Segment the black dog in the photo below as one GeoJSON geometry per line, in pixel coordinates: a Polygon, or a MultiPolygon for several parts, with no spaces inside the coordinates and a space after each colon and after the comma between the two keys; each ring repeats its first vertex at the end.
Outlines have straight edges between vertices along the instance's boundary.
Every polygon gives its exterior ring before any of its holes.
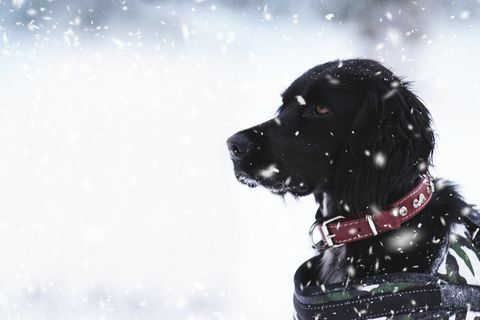
{"type": "MultiPolygon", "coordinates": [[[[291,84],[282,95],[283,102],[273,119],[235,134],[227,142],[238,181],[253,187],[261,185],[280,195],[288,193],[298,196],[313,194],[320,206],[316,216],[319,220],[341,215],[348,219],[365,216],[390,205],[407,194],[428,174],[434,142],[429,111],[409,89],[409,85],[376,61],[355,59],[329,62],[310,69],[291,84]]],[[[430,202],[420,213],[396,230],[338,247],[327,248],[317,267],[318,281],[325,284],[374,275],[405,271],[425,273],[431,272],[438,252],[452,225],[460,221],[461,216],[472,209],[455,190],[452,184],[443,180],[435,180],[436,189],[430,202]]]]}

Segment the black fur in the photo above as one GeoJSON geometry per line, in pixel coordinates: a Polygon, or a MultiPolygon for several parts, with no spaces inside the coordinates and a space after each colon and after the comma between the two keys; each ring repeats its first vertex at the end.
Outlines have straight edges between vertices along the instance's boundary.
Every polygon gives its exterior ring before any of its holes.
{"type": "MultiPolygon", "coordinates": [[[[348,218],[363,216],[376,208],[385,208],[408,193],[419,181],[421,174],[428,174],[434,144],[434,135],[428,110],[410,90],[409,85],[377,62],[370,60],[353,59],[325,63],[309,70],[293,82],[282,95],[282,103],[274,119],[238,133],[229,138],[228,142],[237,178],[250,186],[263,185],[275,193],[282,195],[288,192],[296,196],[313,194],[320,205],[326,197],[327,206],[319,208],[317,217],[342,215],[348,218]],[[317,105],[330,109],[329,114],[319,114],[315,112],[317,105]]],[[[448,232],[452,222],[458,220],[465,208],[471,208],[462,199],[451,183],[437,181],[437,191],[428,207],[398,230],[365,240],[348,244],[343,255],[339,254],[327,265],[316,266],[320,271],[318,280],[326,282],[337,280],[347,275],[353,278],[375,274],[405,271],[428,272],[432,268],[433,260],[448,232]],[[416,235],[412,242],[401,246],[401,250],[389,244],[405,234],[406,229],[416,235]],[[326,268],[337,268],[327,273],[336,273],[339,277],[329,278],[324,276],[326,268]]]]}

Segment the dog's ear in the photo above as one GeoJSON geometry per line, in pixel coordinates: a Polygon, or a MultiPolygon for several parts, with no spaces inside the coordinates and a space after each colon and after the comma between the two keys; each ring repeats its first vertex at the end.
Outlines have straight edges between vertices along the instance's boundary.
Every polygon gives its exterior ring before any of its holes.
{"type": "Polygon", "coordinates": [[[403,84],[399,81],[394,81],[392,85],[375,83],[372,79],[371,83],[366,83],[365,94],[362,104],[357,111],[350,131],[347,137],[345,147],[338,159],[335,174],[335,196],[338,201],[341,212],[361,215],[376,208],[383,208],[405,194],[422,173],[427,173],[434,144],[434,134],[430,126],[431,120],[429,112],[419,99],[408,89],[407,84],[403,84]]]}

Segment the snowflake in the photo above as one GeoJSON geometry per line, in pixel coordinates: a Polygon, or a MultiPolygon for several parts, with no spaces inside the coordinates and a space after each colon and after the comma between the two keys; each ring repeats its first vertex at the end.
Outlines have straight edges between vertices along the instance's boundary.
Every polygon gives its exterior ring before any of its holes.
{"type": "Polygon", "coordinates": [[[306,105],[306,101],[305,100],[302,96],[298,95],[295,97],[297,101],[301,106],[306,105]]]}
{"type": "Polygon", "coordinates": [[[325,15],[325,19],[329,20],[329,21],[333,19],[335,16],[335,14],[334,13],[330,13],[325,15]]]}
{"type": "Polygon", "coordinates": [[[265,169],[261,170],[259,173],[262,177],[266,178],[270,178],[275,174],[276,174],[280,172],[278,168],[277,168],[275,164],[271,164],[270,166],[265,169]]]}
{"type": "Polygon", "coordinates": [[[383,168],[385,166],[386,162],[386,156],[381,152],[377,152],[374,156],[373,160],[374,160],[375,165],[380,168],[383,168]]]}

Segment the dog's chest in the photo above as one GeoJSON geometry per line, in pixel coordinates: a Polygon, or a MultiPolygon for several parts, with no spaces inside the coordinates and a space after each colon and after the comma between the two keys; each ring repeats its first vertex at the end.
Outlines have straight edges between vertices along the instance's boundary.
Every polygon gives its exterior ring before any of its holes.
{"type": "Polygon", "coordinates": [[[345,280],[346,276],[345,264],[346,262],[346,253],[347,251],[345,246],[340,247],[333,247],[325,250],[320,260],[319,269],[319,274],[320,282],[324,284],[339,282],[345,280]]]}
{"type": "MultiPolygon", "coordinates": [[[[322,254],[318,268],[319,272],[318,273],[320,282],[325,284],[343,281],[346,277],[346,273],[345,269],[347,249],[345,245],[340,247],[332,247],[325,250],[322,254]]],[[[327,193],[323,193],[322,209],[321,212],[323,217],[326,218],[335,215],[334,203],[332,197],[327,193]]]]}

